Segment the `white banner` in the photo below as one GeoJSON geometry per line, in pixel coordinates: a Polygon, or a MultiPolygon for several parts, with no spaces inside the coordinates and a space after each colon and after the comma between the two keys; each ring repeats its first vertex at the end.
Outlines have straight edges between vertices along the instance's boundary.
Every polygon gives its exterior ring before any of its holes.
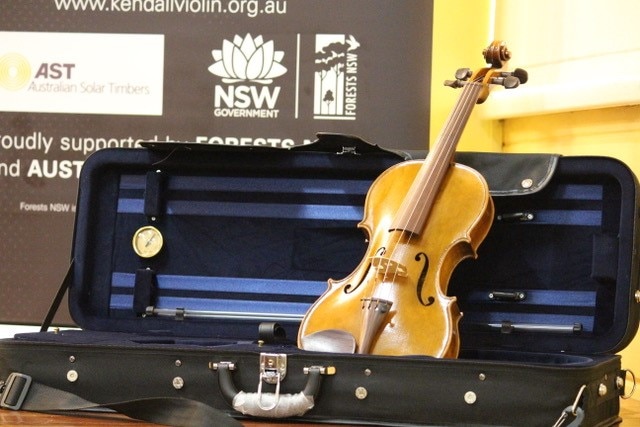
{"type": "Polygon", "coordinates": [[[0,32],[0,111],[15,112],[26,112],[133,115],[162,115],[163,106],[164,35],[146,34],[102,34],[80,33],[14,32],[0,32]]]}

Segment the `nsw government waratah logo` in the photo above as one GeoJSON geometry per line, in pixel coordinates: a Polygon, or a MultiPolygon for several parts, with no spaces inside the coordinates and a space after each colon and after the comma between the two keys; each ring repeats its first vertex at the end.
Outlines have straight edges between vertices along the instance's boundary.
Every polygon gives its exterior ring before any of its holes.
{"type": "Polygon", "coordinates": [[[272,40],[265,42],[262,36],[252,37],[249,33],[244,36],[236,35],[232,41],[223,39],[222,48],[211,50],[214,62],[208,69],[213,75],[220,77],[223,84],[216,85],[214,89],[214,115],[218,117],[240,117],[277,118],[279,112],[276,108],[277,102],[281,87],[273,85],[274,79],[285,74],[288,70],[281,63],[284,57],[284,52],[276,50],[272,40]]]}
{"type": "Polygon", "coordinates": [[[323,119],[355,120],[357,111],[358,63],[358,57],[357,50],[361,44],[352,35],[316,34],[314,89],[314,119],[323,119]]]}

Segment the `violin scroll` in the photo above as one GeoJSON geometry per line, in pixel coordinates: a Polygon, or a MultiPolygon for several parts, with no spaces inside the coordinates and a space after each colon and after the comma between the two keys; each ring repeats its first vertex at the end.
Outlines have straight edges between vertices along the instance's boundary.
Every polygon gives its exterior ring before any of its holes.
{"type": "Polygon", "coordinates": [[[507,89],[512,89],[527,82],[528,78],[528,74],[525,70],[518,68],[512,71],[507,71],[501,70],[506,64],[511,57],[511,53],[504,42],[500,41],[495,41],[483,50],[483,55],[488,66],[480,69],[474,72],[467,68],[461,68],[456,71],[455,76],[455,80],[448,80],[444,82],[445,85],[455,88],[459,88],[465,86],[469,81],[484,86],[478,97],[477,103],[481,103],[485,101],[489,94],[489,85],[500,85],[507,89]]]}
{"type": "Polygon", "coordinates": [[[511,59],[511,53],[508,49],[505,42],[501,41],[493,41],[488,47],[483,50],[483,55],[487,64],[491,64],[492,68],[502,68],[507,61],[511,59]]]}

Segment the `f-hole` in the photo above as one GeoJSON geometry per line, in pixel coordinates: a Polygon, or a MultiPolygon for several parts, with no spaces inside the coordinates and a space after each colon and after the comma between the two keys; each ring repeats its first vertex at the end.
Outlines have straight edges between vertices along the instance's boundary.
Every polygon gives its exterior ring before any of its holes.
{"type": "MultiPolygon", "coordinates": [[[[343,290],[345,294],[349,294],[355,291],[363,282],[367,276],[369,274],[364,274],[366,275],[363,275],[359,282],[354,286],[350,283],[345,285],[343,290]]],[[[381,256],[385,254],[386,252],[386,247],[383,246],[378,249],[374,255],[374,257],[377,256],[381,256]]],[[[373,263],[369,262],[365,271],[369,271],[372,265],[372,264],[373,263]]]]}
{"type": "Polygon", "coordinates": [[[426,300],[423,297],[423,292],[424,283],[429,267],[429,261],[427,256],[424,252],[420,252],[415,256],[415,260],[419,262],[424,260],[424,264],[420,275],[418,281],[416,289],[418,301],[424,306],[429,306],[435,303],[435,299],[433,296],[429,296],[426,300]]]}

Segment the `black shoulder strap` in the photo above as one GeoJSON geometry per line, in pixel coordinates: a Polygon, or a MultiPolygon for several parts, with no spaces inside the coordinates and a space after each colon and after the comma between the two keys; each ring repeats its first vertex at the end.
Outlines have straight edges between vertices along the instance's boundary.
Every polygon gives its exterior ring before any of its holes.
{"type": "Polygon", "coordinates": [[[201,402],[193,400],[180,398],[150,398],[119,402],[98,404],[86,400],[74,394],[35,382],[29,376],[18,373],[12,373],[4,384],[0,399],[0,407],[6,409],[45,412],[73,411],[103,408],[109,409],[135,419],[172,426],[209,427],[240,427],[241,423],[223,412],[201,402]]]}

